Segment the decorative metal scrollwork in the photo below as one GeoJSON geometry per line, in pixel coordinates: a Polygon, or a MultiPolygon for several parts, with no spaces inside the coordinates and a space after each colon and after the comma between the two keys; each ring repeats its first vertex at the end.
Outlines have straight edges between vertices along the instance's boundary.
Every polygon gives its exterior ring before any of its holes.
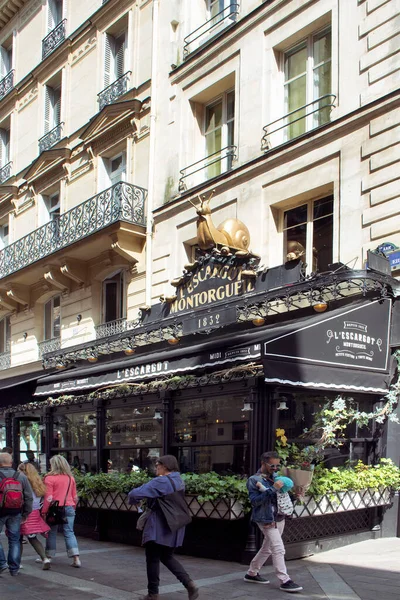
{"type": "Polygon", "coordinates": [[[15,71],[11,69],[0,82],[0,100],[3,98],[13,89],[14,85],[14,75],[15,71]]]}
{"type": "Polygon", "coordinates": [[[61,138],[64,123],[61,122],[39,139],[39,153],[49,149],[59,142],[61,138]]]}
{"type": "Polygon", "coordinates": [[[42,60],[46,58],[50,54],[65,40],[66,26],[66,19],[63,19],[42,41],[42,60]]]}
{"type": "Polygon", "coordinates": [[[0,184],[2,184],[6,181],[11,177],[12,169],[12,161],[10,161],[0,169],[0,184]]]}
{"type": "Polygon", "coordinates": [[[116,100],[121,96],[127,92],[131,71],[128,71],[107,87],[101,92],[98,95],[99,110],[102,110],[106,105],[110,104],[116,100]]]}

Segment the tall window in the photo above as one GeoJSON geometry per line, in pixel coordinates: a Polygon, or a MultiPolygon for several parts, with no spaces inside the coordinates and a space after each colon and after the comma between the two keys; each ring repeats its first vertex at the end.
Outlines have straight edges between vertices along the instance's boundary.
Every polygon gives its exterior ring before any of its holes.
{"type": "Polygon", "coordinates": [[[49,340],[55,338],[59,338],[61,334],[61,315],[60,296],[55,296],[45,304],[44,309],[44,340],[49,340]]]}
{"type": "Polygon", "coordinates": [[[104,87],[106,87],[122,76],[125,72],[125,66],[126,60],[125,56],[126,50],[127,32],[123,32],[116,36],[106,33],[105,36],[105,50],[104,73],[104,87]]]}
{"type": "Polygon", "coordinates": [[[0,167],[4,167],[6,165],[10,162],[10,129],[6,127],[2,127],[0,130],[0,167]]]}
{"type": "Polygon", "coordinates": [[[48,0],[48,32],[52,31],[63,19],[63,0],[48,0]]]}
{"type": "Polygon", "coordinates": [[[9,352],[10,348],[11,338],[11,333],[10,316],[7,316],[0,320],[0,353],[9,352]]]}
{"type": "Polygon", "coordinates": [[[45,85],[45,98],[44,121],[44,132],[46,133],[50,131],[60,124],[61,120],[61,86],[55,87],[55,88],[45,85]]]}
{"type": "Polygon", "coordinates": [[[0,46],[0,79],[4,78],[12,69],[12,43],[0,46]]]}
{"type": "Polygon", "coordinates": [[[103,281],[103,321],[105,323],[117,320],[125,317],[125,296],[124,292],[125,288],[124,274],[120,272],[111,277],[103,281]]]}
{"type": "Polygon", "coordinates": [[[236,7],[232,6],[235,4],[239,4],[239,0],[207,0],[207,7],[208,11],[209,19],[213,19],[213,23],[217,23],[229,15],[232,10],[236,7]]]}
{"type": "Polygon", "coordinates": [[[3,223],[5,224],[0,225],[0,250],[8,245],[9,245],[9,227],[8,223],[3,223]]]}
{"type": "Polygon", "coordinates": [[[283,212],[284,250],[284,260],[300,257],[307,265],[308,272],[314,271],[325,272],[333,260],[333,196],[309,202],[283,212]]]}
{"type": "Polygon", "coordinates": [[[48,218],[47,221],[53,221],[57,220],[60,215],[60,196],[58,192],[48,196],[44,196],[44,200],[48,218]]]}
{"type": "Polygon", "coordinates": [[[205,107],[205,131],[206,155],[208,158],[206,162],[206,174],[207,178],[214,177],[225,171],[230,169],[232,165],[233,155],[234,129],[235,105],[235,91],[229,91],[217,100],[205,107]]]}
{"type": "Polygon", "coordinates": [[[321,97],[331,93],[331,30],[327,29],[311,36],[284,54],[285,115],[294,111],[287,119],[287,139],[291,139],[311,129],[328,122],[330,118],[329,100],[321,97]],[[304,108],[308,103],[313,103],[308,108],[304,108]]]}

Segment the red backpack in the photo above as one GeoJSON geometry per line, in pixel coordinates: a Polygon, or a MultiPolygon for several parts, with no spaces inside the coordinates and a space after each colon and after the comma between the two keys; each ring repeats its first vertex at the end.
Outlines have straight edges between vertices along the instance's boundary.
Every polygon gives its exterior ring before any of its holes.
{"type": "Polygon", "coordinates": [[[16,470],[13,476],[7,476],[0,472],[0,513],[6,514],[9,513],[20,513],[24,503],[22,482],[18,478],[18,474],[16,470]]]}

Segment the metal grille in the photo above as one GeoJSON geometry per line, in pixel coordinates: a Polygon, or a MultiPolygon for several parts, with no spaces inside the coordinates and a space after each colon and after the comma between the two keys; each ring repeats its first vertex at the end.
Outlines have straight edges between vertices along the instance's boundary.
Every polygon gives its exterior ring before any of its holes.
{"type": "Polygon", "coordinates": [[[106,105],[110,104],[116,100],[121,96],[127,92],[131,71],[128,71],[111,84],[101,92],[98,95],[99,110],[102,110],[106,105]]]}
{"type": "Polygon", "coordinates": [[[184,46],[183,55],[185,59],[192,50],[191,46],[194,44],[198,47],[207,41],[226,27],[235,23],[239,12],[239,2],[231,2],[228,6],[221,11],[184,38],[184,46]]]}
{"type": "Polygon", "coordinates": [[[66,19],[63,19],[42,41],[42,60],[44,59],[51,53],[65,40],[66,24],[66,19]]]}
{"type": "Polygon", "coordinates": [[[10,70],[0,82],[0,100],[10,91],[13,89],[14,85],[14,76],[15,70],[10,70]]]}
{"type": "MultiPolygon", "coordinates": [[[[232,168],[232,163],[237,157],[237,147],[233,145],[229,145],[184,168],[180,170],[181,178],[180,176],[178,188],[181,193],[187,189],[187,178],[197,174],[203,172],[200,178],[204,181],[211,178],[208,173],[208,169],[214,165],[221,164],[221,168],[220,173],[228,171],[232,168]]],[[[192,187],[190,183],[188,187],[192,187]]]]}
{"type": "Polygon", "coordinates": [[[61,347],[61,341],[60,337],[55,337],[57,338],[53,338],[46,340],[43,341],[38,344],[39,352],[39,358],[40,358],[46,353],[56,351],[60,349],[61,347]]]}
{"type": "Polygon", "coordinates": [[[381,488],[380,490],[366,489],[358,491],[347,491],[331,493],[320,497],[306,496],[305,503],[296,503],[293,518],[325,515],[329,513],[336,513],[380,506],[390,505],[392,496],[390,488],[381,488]]]}
{"type": "Polygon", "coordinates": [[[134,321],[128,321],[125,317],[120,319],[100,324],[95,327],[96,334],[96,338],[98,339],[133,329],[138,324],[134,321]]]}
{"type": "Polygon", "coordinates": [[[40,153],[49,149],[59,142],[61,138],[64,123],[62,122],[57,125],[51,130],[39,139],[39,153],[40,153]]]}
{"type": "Polygon", "coordinates": [[[287,519],[283,536],[284,543],[296,542],[351,533],[370,529],[370,513],[369,509],[363,509],[315,517],[309,517],[293,519],[287,519]]]}
{"type": "Polygon", "coordinates": [[[9,349],[8,351],[1,353],[0,354],[0,370],[2,370],[10,368],[11,364],[11,353],[9,349]]]}
{"type": "Polygon", "coordinates": [[[126,183],[120,182],[84,202],[13,243],[0,250],[0,279],[25,267],[102,229],[118,221],[124,221],[145,227],[144,205],[147,193],[145,189],[126,183]]]}
{"type": "Polygon", "coordinates": [[[0,184],[4,183],[7,180],[11,177],[12,167],[12,161],[10,161],[4,166],[0,169],[0,184]]]}

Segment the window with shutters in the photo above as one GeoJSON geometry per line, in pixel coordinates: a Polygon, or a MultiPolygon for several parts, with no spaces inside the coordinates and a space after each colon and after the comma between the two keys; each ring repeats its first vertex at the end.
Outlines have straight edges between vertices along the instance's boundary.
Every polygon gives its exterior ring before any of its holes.
{"type": "Polygon", "coordinates": [[[45,88],[45,97],[44,120],[44,132],[46,133],[50,131],[59,125],[61,121],[61,86],[56,87],[54,88],[50,86],[46,85],[45,88]]]}
{"type": "Polygon", "coordinates": [[[103,281],[103,322],[108,323],[125,317],[125,278],[123,272],[120,272],[108,278],[103,281]]]}
{"type": "Polygon", "coordinates": [[[3,223],[0,227],[0,249],[2,249],[7,246],[9,245],[9,224],[7,223],[3,223]]]}
{"type": "Polygon", "coordinates": [[[105,46],[104,69],[104,88],[105,88],[124,75],[126,59],[125,58],[126,48],[127,32],[125,31],[116,36],[106,33],[105,36],[105,46]]]}
{"type": "Polygon", "coordinates": [[[2,168],[10,162],[10,129],[6,126],[0,128],[0,167],[2,168]]]}
{"type": "Polygon", "coordinates": [[[58,192],[48,196],[44,196],[46,209],[48,214],[48,221],[53,221],[57,219],[60,215],[60,195],[58,192]]]}
{"type": "Polygon", "coordinates": [[[2,79],[12,70],[13,66],[13,54],[12,43],[0,46],[0,79],[2,79]]]}
{"type": "Polygon", "coordinates": [[[48,0],[48,33],[55,29],[56,26],[62,21],[63,17],[63,0],[48,0]]]}
{"type": "Polygon", "coordinates": [[[0,353],[10,352],[11,336],[11,331],[10,316],[7,316],[0,320],[0,353]]]}
{"type": "Polygon", "coordinates": [[[54,297],[45,304],[44,309],[44,340],[49,340],[55,338],[59,338],[61,334],[61,314],[60,295],[54,297]]]}

